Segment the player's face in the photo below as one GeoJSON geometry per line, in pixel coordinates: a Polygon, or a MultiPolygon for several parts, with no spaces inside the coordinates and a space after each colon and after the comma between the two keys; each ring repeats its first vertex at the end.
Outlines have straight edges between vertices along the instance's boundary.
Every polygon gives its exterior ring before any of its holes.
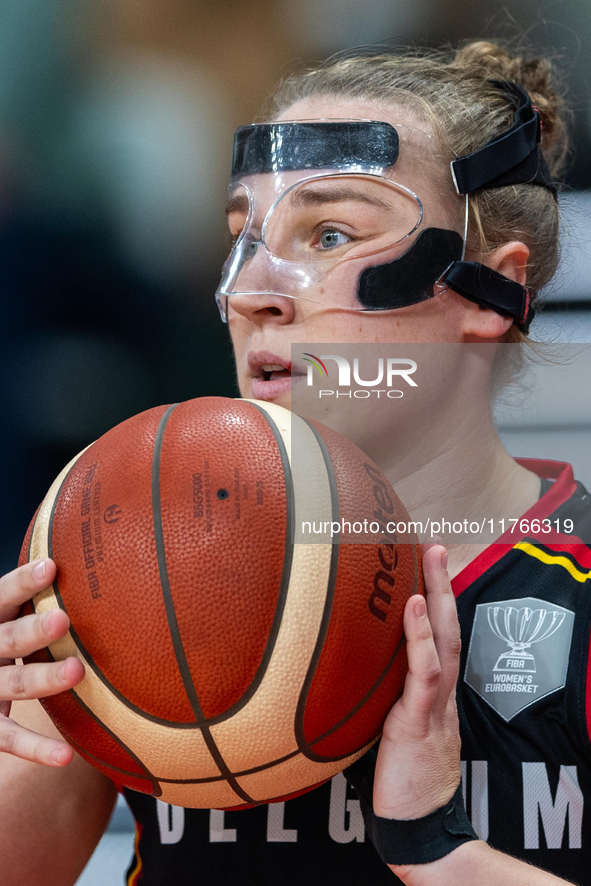
{"type": "MultiPolygon", "coordinates": [[[[356,293],[358,271],[352,262],[341,262],[323,281],[318,294],[325,305],[269,294],[242,295],[229,298],[228,321],[234,347],[241,396],[274,401],[289,408],[292,378],[291,343],[340,342],[371,343],[460,342],[466,339],[465,323],[467,303],[452,291],[440,288],[434,297],[421,303],[385,312],[364,312],[337,310],[326,305],[343,304],[343,293],[356,293]]],[[[454,196],[448,165],[412,167],[412,151],[399,161],[407,164],[405,180],[421,199],[428,224],[444,228],[461,226],[461,205],[454,196]]],[[[345,99],[314,98],[297,102],[282,115],[283,119],[304,120],[323,118],[373,119],[427,129],[425,122],[416,120],[408,111],[345,99]]],[[[240,220],[230,217],[231,234],[239,235],[240,220]]],[[[294,377],[307,368],[293,366],[294,377]]]]}

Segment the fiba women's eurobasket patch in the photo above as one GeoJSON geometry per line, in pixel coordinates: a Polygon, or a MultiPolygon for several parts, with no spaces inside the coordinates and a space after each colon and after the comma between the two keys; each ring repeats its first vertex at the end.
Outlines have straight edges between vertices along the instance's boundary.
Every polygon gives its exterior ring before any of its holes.
{"type": "Polygon", "coordinates": [[[477,605],[469,647],[464,681],[507,722],[524,709],[565,686],[575,613],[558,605],[538,598],[527,597],[477,605]]]}

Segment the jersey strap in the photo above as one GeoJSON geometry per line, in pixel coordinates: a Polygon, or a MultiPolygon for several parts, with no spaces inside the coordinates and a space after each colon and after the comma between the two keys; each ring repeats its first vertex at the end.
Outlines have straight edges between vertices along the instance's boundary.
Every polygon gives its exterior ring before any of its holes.
{"type": "MultiPolygon", "coordinates": [[[[521,517],[529,523],[535,519],[541,521],[548,518],[576,492],[577,486],[570,464],[552,460],[516,458],[516,462],[539,476],[554,481],[545,494],[521,517]]],[[[515,526],[509,529],[463,569],[451,582],[453,592],[457,597],[515,546],[526,538],[526,534],[520,531],[521,519],[515,526]]],[[[544,543],[565,540],[564,536],[559,537],[556,532],[540,536],[544,543]]],[[[571,536],[567,539],[572,542],[579,542],[571,536]]]]}

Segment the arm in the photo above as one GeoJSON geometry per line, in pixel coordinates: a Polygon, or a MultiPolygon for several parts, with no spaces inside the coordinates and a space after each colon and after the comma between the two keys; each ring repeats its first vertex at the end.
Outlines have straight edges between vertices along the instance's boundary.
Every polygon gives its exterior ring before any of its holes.
{"type": "Polygon", "coordinates": [[[461,845],[451,853],[440,860],[419,866],[390,866],[391,870],[408,886],[445,886],[449,884],[465,886],[528,886],[557,886],[568,882],[540,869],[493,849],[484,842],[479,840],[461,845]]]}
{"type": "MultiPolygon", "coordinates": [[[[460,634],[455,602],[447,573],[447,554],[440,545],[426,549],[423,561],[427,599],[414,595],[407,603],[404,619],[409,668],[403,694],[387,716],[377,759],[373,795],[374,814],[383,818],[411,820],[425,816],[447,803],[453,795],[460,781],[460,740],[455,691],[459,670],[460,634]]],[[[568,882],[495,850],[479,839],[463,843],[443,858],[421,865],[390,865],[391,870],[408,886],[497,886],[550,886],[568,882]]]]}
{"type": "Polygon", "coordinates": [[[83,667],[76,659],[70,659],[65,663],[18,665],[13,661],[54,641],[68,630],[69,622],[65,613],[55,611],[47,621],[36,615],[14,621],[22,604],[54,579],[55,566],[47,560],[45,575],[35,577],[31,563],[0,579],[0,751],[0,837],[0,853],[3,886],[72,886],[89,858],[109,820],[116,794],[115,785],[75,754],[62,740],[38,701],[30,700],[72,688],[83,678],[83,667]]]}

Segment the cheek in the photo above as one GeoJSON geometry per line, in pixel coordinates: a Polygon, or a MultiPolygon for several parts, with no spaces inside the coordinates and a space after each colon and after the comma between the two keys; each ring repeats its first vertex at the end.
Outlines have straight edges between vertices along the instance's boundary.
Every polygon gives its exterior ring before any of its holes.
{"type": "MultiPolygon", "coordinates": [[[[319,340],[347,341],[364,343],[413,342],[453,342],[461,340],[461,319],[457,295],[447,290],[435,294],[432,298],[415,304],[386,311],[335,312],[331,314],[325,314],[322,323],[323,334],[319,340]]],[[[326,278],[321,291],[323,300],[329,303],[347,306],[358,306],[357,293],[359,277],[365,268],[356,261],[345,262],[333,268],[326,278]]]]}
{"type": "Polygon", "coordinates": [[[249,331],[249,325],[244,318],[234,314],[229,316],[228,326],[234,353],[234,357],[239,380],[241,375],[246,371],[247,365],[246,360],[248,351],[249,331]]]}

